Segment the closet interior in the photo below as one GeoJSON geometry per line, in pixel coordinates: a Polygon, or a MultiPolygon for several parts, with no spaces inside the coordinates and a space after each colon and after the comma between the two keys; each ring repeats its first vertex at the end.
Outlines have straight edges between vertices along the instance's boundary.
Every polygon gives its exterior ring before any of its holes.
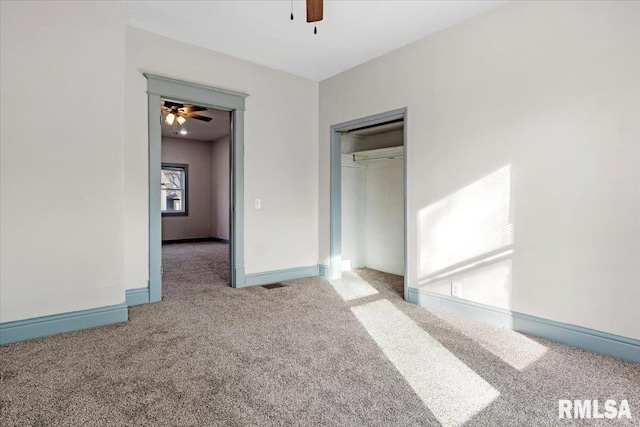
{"type": "Polygon", "coordinates": [[[367,268],[398,275],[404,275],[404,157],[405,153],[404,138],[404,122],[399,120],[370,127],[366,127],[342,133],[341,140],[341,211],[342,271],[360,268],[367,268]]]}

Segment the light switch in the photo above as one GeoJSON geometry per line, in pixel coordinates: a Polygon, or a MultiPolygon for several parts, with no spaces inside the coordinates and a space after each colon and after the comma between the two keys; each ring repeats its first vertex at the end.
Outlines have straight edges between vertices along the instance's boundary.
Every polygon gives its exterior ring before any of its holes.
{"type": "Polygon", "coordinates": [[[255,209],[258,210],[256,209],[261,209],[261,199],[256,198],[255,201],[255,209]]]}

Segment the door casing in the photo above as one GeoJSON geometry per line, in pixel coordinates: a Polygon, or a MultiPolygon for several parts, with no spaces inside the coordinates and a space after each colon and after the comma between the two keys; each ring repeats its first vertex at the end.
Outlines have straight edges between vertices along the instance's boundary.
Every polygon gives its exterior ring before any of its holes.
{"type": "Polygon", "coordinates": [[[408,134],[407,107],[369,116],[333,125],[330,128],[330,265],[329,278],[341,278],[342,252],[341,235],[342,230],[341,218],[341,133],[369,126],[373,126],[397,120],[403,120],[404,165],[403,189],[404,201],[404,300],[408,300],[408,238],[407,234],[408,214],[407,181],[408,134]]]}
{"type": "Polygon", "coordinates": [[[181,81],[150,74],[143,74],[147,79],[148,109],[149,185],[149,296],[150,302],[160,301],[162,297],[162,260],[161,197],[160,179],[161,173],[161,98],[175,99],[212,108],[231,112],[230,153],[230,277],[231,287],[241,287],[245,284],[244,255],[244,121],[245,99],[248,95],[243,93],[181,81]]]}

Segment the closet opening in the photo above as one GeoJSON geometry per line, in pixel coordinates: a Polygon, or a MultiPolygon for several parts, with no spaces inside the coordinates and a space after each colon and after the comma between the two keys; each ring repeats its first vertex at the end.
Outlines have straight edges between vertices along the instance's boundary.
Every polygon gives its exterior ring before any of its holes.
{"type": "Polygon", "coordinates": [[[406,109],[392,112],[339,125],[332,127],[331,168],[332,175],[331,200],[331,278],[341,277],[343,271],[367,269],[404,277],[404,295],[406,300],[406,129],[406,109]]]}

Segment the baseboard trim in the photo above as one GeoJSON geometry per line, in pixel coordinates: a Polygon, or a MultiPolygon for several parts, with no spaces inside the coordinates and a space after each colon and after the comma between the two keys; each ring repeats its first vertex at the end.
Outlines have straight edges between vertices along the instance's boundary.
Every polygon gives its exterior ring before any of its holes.
{"type": "Polygon", "coordinates": [[[62,333],[98,327],[116,323],[126,322],[128,319],[128,310],[125,303],[116,305],[86,310],[40,317],[36,318],[2,323],[0,326],[0,345],[54,335],[62,333]]]}
{"type": "Polygon", "coordinates": [[[310,266],[293,268],[259,273],[245,274],[245,287],[250,286],[254,286],[274,283],[283,281],[318,276],[318,264],[310,266]]]}
{"type": "Polygon", "coordinates": [[[633,362],[640,364],[640,340],[620,336],[525,314],[497,308],[413,288],[409,288],[409,302],[428,308],[438,309],[497,326],[512,329],[516,331],[547,339],[571,346],[633,362]]]}
{"type": "Polygon", "coordinates": [[[162,244],[187,243],[195,243],[212,242],[229,243],[229,239],[225,239],[214,237],[206,237],[204,238],[196,238],[180,239],[166,240],[162,240],[162,244]]]}
{"type": "Polygon", "coordinates": [[[331,268],[328,266],[322,264],[318,264],[319,275],[320,277],[329,278],[331,277],[331,268]]]}
{"type": "Polygon", "coordinates": [[[144,288],[128,289],[125,291],[126,303],[127,306],[132,306],[149,303],[150,302],[149,291],[149,287],[144,288]]]}

